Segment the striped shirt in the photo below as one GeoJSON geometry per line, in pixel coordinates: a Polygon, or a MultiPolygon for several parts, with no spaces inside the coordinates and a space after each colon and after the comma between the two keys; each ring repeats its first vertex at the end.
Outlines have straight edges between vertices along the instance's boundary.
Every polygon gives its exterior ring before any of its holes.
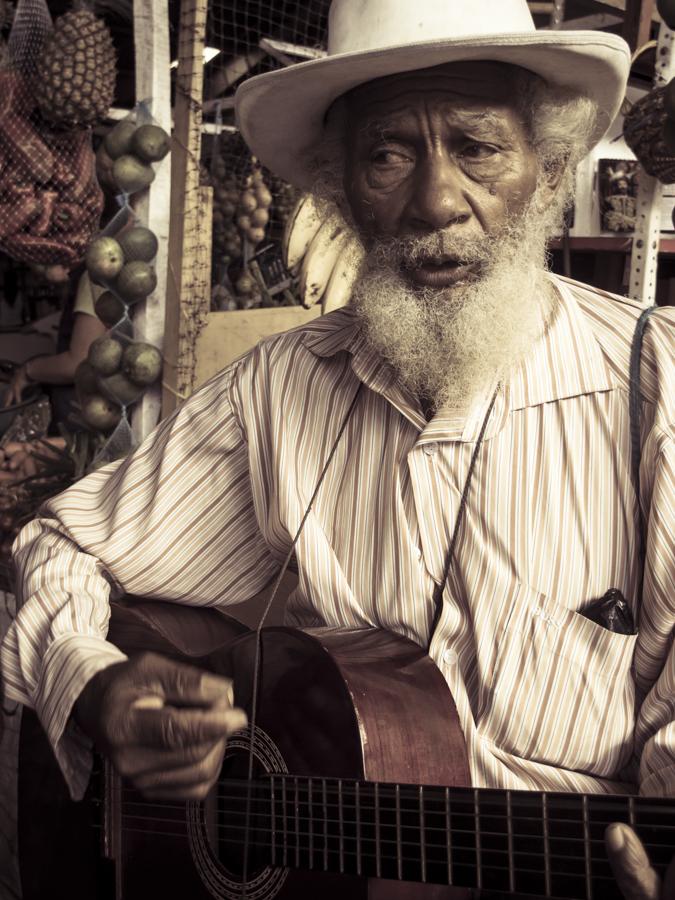
{"type": "MultiPolygon", "coordinates": [[[[124,656],[106,640],[110,590],[220,609],[249,598],[264,588],[279,570],[358,385],[365,385],[295,550],[299,582],[286,607],[288,624],[386,628],[427,646],[435,587],[440,580],[471,455],[494,390],[490,390],[461,418],[441,411],[428,423],[416,399],[399,385],[391,368],[371,350],[348,307],[263,343],[208,382],[130,456],[93,473],[45,505],[41,517],[24,527],[15,546],[21,609],[2,646],[3,674],[9,696],[36,707],[75,797],[82,794],[90,766],[89,747],[68,717],[75,699],[93,673],[124,656]]],[[[658,310],[646,330],[641,373],[642,407],[641,505],[647,528],[644,578],[638,548],[639,513],[630,471],[628,381],[630,341],[641,308],[631,301],[552,276],[560,298],[550,326],[497,395],[479,455],[442,610],[429,651],[453,692],[466,738],[475,786],[675,795],[675,583],[673,309],[658,310]],[[638,635],[613,634],[579,612],[611,588],[618,588],[632,605],[638,635]]]]}

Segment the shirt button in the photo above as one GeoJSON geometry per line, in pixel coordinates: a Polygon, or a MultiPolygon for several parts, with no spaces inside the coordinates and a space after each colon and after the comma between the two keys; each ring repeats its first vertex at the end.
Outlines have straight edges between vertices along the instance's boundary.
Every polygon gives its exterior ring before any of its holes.
{"type": "Polygon", "coordinates": [[[443,654],[443,660],[445,664],[450,665],[455,665],[458,659],[456,651],[452,649],[447,649],[443,654]]]}
{"type": "Polygon", "coordinates": [[[438,448],[438,444],[434,442],[423,445],[423,449],[425,454],[429,456],[433,456],[437,454],[438,448]]]}

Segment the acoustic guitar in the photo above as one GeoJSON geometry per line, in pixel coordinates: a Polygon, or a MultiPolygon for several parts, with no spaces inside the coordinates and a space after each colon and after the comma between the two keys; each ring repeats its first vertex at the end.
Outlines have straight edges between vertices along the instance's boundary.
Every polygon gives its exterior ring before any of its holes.
{"type": "MultiPolygon", "coordinates": [[[[264,628],[253,778],[248,778],[249,729],[230,739],[219,781],[204,803],[148,802],[100,761],[83,803],[70,803],[64,783],[35,717],[26,710],[21,733],[19,784],[20,867],[25,900],[66,897],[70,900],[272,900],[358,900],[444,900],[470,896],[469,886],[490,894],[608,900],[619,896],[603,848],[603,833],[608,822],[625,820],[636,828],[657,868],[664,869],[675,851],[675,804],[667,799],[472,789],[466,750],[453,699],[441,674],[427,654],[415,643],[380,630],[293,629],[264,628]]],[[[164,603],[139,602],[114,606],[110,638],[128,653],[151,649],[234,678],[236,703],[250,709],[256,641],[254,634],[234,620],[215,611],[193,610],[164,603]]]]}

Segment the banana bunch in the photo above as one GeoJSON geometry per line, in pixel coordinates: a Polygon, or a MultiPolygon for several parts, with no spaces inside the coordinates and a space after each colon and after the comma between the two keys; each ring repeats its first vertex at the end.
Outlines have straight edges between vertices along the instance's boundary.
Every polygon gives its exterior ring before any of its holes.
{"type": "Polygon", "coordinates": [[[283,258],[288,271],[299,274],[301,302],[307,309],[321,302],[323,314],[348,304],[363,255],[361,243],[353,232],[344,223],[340,224],[331,219],[322,219],[310,195],[303,195],[298,202],[286,225],[283,243],[283,258]]]}

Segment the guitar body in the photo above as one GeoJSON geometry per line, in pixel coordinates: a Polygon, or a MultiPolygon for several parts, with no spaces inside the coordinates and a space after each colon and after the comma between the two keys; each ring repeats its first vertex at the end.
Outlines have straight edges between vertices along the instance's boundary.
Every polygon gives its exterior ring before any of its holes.
{"type": "MultiPolygon", "coordinates": [[[[443,678],[425,652],[411,641],[374,629],[353,630],[272,628],[263,630],[261,679],[255,745],[256,775],[287,772],[295,776],[317,776],[316,799],[304,811],[322,807],[321,790],[340,779],[409,784],[469,786],[470,782],[466,750],[453,699],[443,678]]],[[[108,771],[102,809],[94,785],[83,804],[71,804],[45,739],[37,733],[35,718],[26,716],[20,753],[19,799],[20,863],[25,900],[59,897],[60,884],[69,900],[147,900],[151,897],[206,899],[243,897],[241,836],[247,811],[241,798],[228,813],[222,807],[231,779],[247,777],[249,734],[245,733],[229,741],[221,785],[204,804],[149,803],[108,771]],[[90,822],[103,818],[103,832],[95,832],[90,822]],[[234,838],[226,849],[222,836],[234,838]],[[96,851],[104,849],[99,863],[96,851]]],[[[159,603],[139,603],[115,609],[109,638],[129,653],[150,648],[234,679],[236,703],[251,713],[256,637],[233,620],[212,611],[192,610],[159,603]]],[[[285,865],[271,866],[255,859],[255,846],[250,847],[246,898],[287,900],[361,898],[376,900],[453,900],[469,896],[465,889],[311,871],[313,859],[319,869],[328,842],[315,841],[311,824],[304,843],[296,842],[285,865]]],[[[279,790],[292,791],[292,780],[281,779],[279,790]]],[[[295,798],[283,796],[291,808],[301,809],[295,798]]]]}

